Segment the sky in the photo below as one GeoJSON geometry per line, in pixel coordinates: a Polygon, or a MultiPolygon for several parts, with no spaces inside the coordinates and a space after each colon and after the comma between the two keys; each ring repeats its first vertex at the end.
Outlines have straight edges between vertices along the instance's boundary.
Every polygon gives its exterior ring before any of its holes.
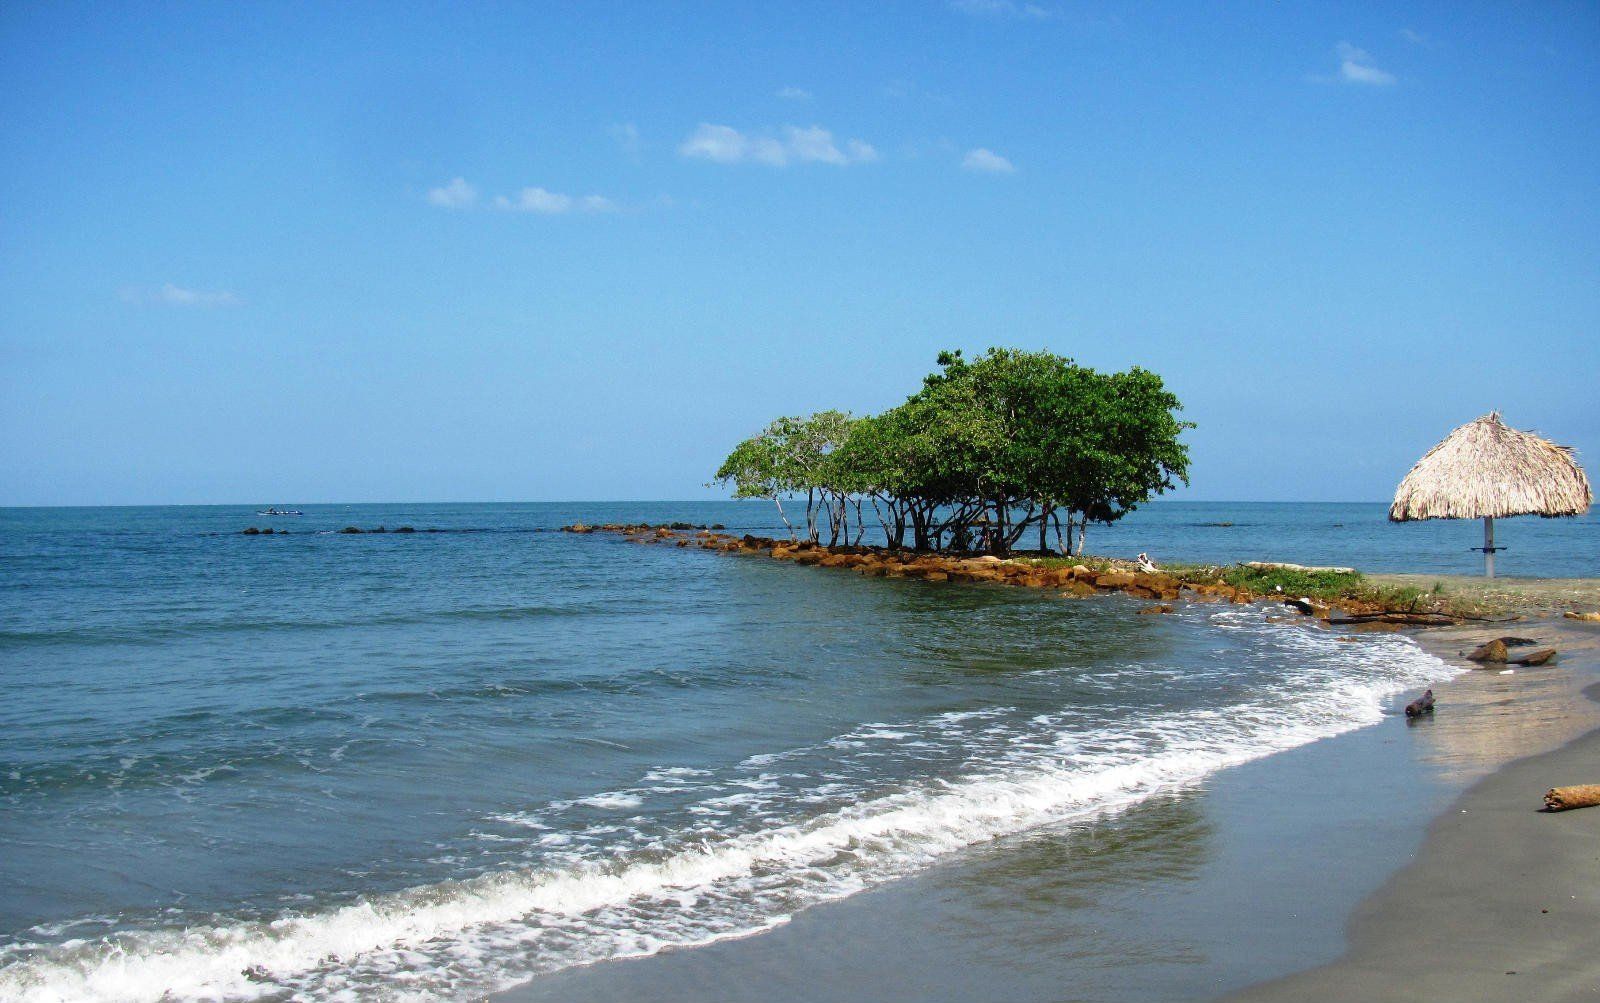
{"type": "Polygon", "coordinates": [[[688,499],[726,496],[706,483],[730,447],[777,416],[834,408],[869,414],[903,401],[945,348],[1045,348],[1101,369],[1154,369],[1185,403],[1194,500],[1385,501],[1413,461],[1452,428],[1491,410],[1578,449],[1593,479],[1600,470],[1600,4],[1086,4],[1035,0],[931,0],[875,3],[94,4],[6,2],[0,19],[0,505],[688,499]]]}

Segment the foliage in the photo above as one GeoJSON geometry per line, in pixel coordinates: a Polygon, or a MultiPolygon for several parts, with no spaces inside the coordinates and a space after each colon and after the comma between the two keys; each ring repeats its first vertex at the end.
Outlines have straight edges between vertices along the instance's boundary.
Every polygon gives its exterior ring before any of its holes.
{"type": "Polygon", "coordinates": [[[1179,434],[1194,426],[1175,417],[1181,406],[1156,375],[1140,368],[1105,375],[1052,353],[994,349],[971,361],[958,352],[941,353],[937,369],[906,402],[879,415],[858,419],[837,410],[777,420],[759,435],[740,443],[718,471],[717,479],[733,485],[736,496],[773,498],[805,496],[807,533],[815,541],[825,520],[833,543],[849,535],[853,509],[857,541],[864,529],[864,506],[870,505],[891,545],[931,549],[1009,551],[1029,528],[1037,531],[1040,551],[1048,550],[1047,533],[1054,526],[1058,544],[1068,550],[1075,532],[1079,551],[1088,522],[1108,523],[1186,479],[1188,456],[1179,434]]]}

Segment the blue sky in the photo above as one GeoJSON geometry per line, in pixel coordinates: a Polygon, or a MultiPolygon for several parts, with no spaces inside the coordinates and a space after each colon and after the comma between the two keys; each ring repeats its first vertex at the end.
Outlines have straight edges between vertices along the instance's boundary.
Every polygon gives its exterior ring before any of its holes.
{"type": "Polygon", "coordinates": [[[1098,367],[1148,366],[1168,378],[1194,422],[1192,499],[1377,500],[1448,429],[1492,409],[1579,448],[1593,476],[1600,468],[1600,5],[1124,4],[931,0],[880,4],[4,4],[0,20],[0,504],[695,498],[729,446],[777,415],[834,407],[869,413],[902,400],[945,347],[1045,347],[1098,367]]]}

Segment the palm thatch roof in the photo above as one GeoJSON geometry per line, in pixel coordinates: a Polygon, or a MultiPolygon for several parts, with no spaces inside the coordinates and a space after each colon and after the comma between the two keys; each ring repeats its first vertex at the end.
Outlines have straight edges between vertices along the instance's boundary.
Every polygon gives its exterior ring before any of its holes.
{"type": "Polygon", "coordinates": [[[1388,517],[1393,521],[1457,518],[1470,519],[1534,514],[1547,517],[1582,515],[1594,501],[1589,481],[1569,447],[1559,446],[1531,433],[1509,428],[1496,411],[1457,428],[1418,461],[1399,485],[1388,517]]]}

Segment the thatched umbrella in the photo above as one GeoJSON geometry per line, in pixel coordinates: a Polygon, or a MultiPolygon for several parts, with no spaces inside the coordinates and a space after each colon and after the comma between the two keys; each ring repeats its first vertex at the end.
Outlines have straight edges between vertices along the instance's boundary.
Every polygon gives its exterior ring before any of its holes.
{"type": "Polygon", "coordinates": [[[1400,483],[1388,516],[1393,521],[1436,519],[1484,519],[1485,577],[1494,577],[1495,546],[1493,531],[1493,519],[1532,514],[1547,517],[1582,515],[1594,501],[1590,483],[1568,447],[1559,446],[1531,433],[1510,428],[1503,423],[1498,412],[1493,412],[1458,428],[1422,457],[1400,483]]]}

